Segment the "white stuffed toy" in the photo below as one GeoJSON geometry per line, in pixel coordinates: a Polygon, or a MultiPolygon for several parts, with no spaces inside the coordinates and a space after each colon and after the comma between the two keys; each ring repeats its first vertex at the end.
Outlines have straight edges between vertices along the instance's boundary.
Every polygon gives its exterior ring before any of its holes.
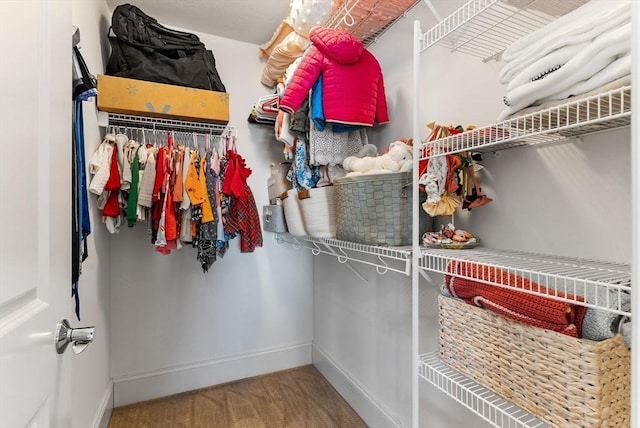
{"type": "Polygon", "coordinates": [[[295,31],[302,36],[308,37],[312,27],[322,25],[327,21],[334,6],[334,0],[291,0],[291,9],[289,19],[295,31]]]}
{"type": "Polygon", "coordinates": [[[412,147],[401,141],[396,141],[390,144],[389,149],[386,153],[374,157],[368,156],[363,157],[349,156],[343,160],[343,168],[348,172],[346,176],[351,176],[365,174],[375,174],[408,171],[412,169],[412,147]]]}

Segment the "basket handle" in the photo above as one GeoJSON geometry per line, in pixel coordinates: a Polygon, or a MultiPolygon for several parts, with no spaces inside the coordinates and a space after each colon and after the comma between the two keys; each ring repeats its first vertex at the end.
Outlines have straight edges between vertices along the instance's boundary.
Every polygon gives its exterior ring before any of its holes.
{"type": "Polygon", "coordinates": [[[303,189],[298,192],[298,199],[300,200],[310,198],[310,193],[308,189],[303,189]]]}

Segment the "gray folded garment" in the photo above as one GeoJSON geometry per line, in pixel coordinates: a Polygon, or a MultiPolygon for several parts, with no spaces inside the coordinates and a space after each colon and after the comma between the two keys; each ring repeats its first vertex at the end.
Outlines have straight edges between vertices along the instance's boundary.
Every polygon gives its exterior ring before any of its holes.
{"type": "Polygon", "coordinates": [[[625,343],[628,348],[631,348],[631,331],[632,325],[629,319],[627,319],[621,326],[620,330],[624,338],[625,343]]]}
{"type": "MultiPolygon", "coordinates": [[[[585,314],[582,329],[582,337],[590,340],[599,341],[607,339],[616,335],[619,331],[621,320],[624,316],[602,309],[588,308],[585,314]]],[[[602,307],[607,307],[613,309],[620,307],[623,311],[629,312],[631,308],[631,295],[627,292],[620,292],[602,287],[598,287],[597,291],[592,289],[586,290],[583,296],[588,303],[597,304],[602,307]]],[[[581,295],[579,292],[575,294],[581,295]]]]}

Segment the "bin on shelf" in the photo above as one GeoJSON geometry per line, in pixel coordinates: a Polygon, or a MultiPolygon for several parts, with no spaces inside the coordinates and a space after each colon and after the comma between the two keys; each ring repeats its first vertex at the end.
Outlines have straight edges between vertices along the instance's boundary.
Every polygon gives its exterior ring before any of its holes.
{"type": "Polygon", "coordinates": [[[305,225],[296,189],[289,189],[286,193],[286,197],[283,198],[282,201],[288,233],[294,236],[303,236],[307,235],[307,231],[305,225]]]}
{"type": "Polygon", "coordinates": [[[440,358],[443,362],[555,427],[628,427],[630,423],[630,373],[631,355],[621,335],[602,341],[593,341],[575,338],[567,335],[517,322],[489,311],[450,297],[439,296],[440,358]]]}
{"type": "Polygon", "coordinates": [[[298,193],[298,197],[303,217],[306,230],[309,236],[317,238],[336,238],[336,221],[334,195],[334,186],[329,186],[318,188],[312,188],[298,193]]]}
{"type": "Polygon", "coordinates": [[[229,94],[226,93],[139,80],[105,75],[98,75],[97,91],[98,89],[97,104],[98,110],[106,112],[171,119],[207,122],[225,125],[229,122],[229,94]]]}
{"type": "MultiPolygon", "coordinates": [[[[397,246],[412,245],[412,185],[410,172],[400,172],[396,173],[369,174],[337,178],[334,182],[335,192],[337,239],[370,245],[383,246],[397,246]]],[[[420,209],[420,226],[419,237],[426,231],[432,230],[433,219],[420,209]]]]}

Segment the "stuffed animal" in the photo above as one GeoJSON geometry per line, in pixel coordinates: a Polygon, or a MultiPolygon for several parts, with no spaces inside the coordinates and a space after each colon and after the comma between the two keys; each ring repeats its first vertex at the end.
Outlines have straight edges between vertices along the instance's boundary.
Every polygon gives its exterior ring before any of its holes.
{"type": "Polygon", "coordinates": [[[347,176],[366,174],[375,174],[408,171],[412,169],[412,147],[401,141],[396,141],[390,144],[388,151],[378,156],[363,156],[365,157],[349,156],[343,160],[343,168],[348,172],[347,176]]]}
{"type": "Polygon", "coordinates": [[[312,27],[322,25],[327,21],[334,6],[334,0],[291,0],[291,9],[289,19],[295,31],[302,36],[308,37],[312,27]]]}

